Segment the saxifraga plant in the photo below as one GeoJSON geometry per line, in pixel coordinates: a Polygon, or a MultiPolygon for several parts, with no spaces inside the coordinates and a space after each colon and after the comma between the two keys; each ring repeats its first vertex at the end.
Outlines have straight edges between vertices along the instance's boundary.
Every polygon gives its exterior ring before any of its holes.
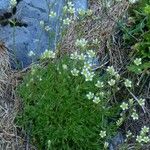
{"type": "MultiPolygon", "coordinates": [[[[75,52],[69,56],[68,55],[64,56],[60,59],[56,59],[56,54],[53,52],[47,50],[43,55],[43,58],[47,57],[51,58],[49,64],[43,67],[39,66],[33,67],[29,73],[25,76],[22,84],[18,88],[18,93],[22,99],[23,104],[23,108],[22,113],[19,114],[16,120],[18,125],[20,125],[29,135],[32,140],[33,144],[37,145],[39,150],[47,149],[60,150],[73,150],[77,149],[88,150],[94,149],[95,150],[103,149],[104,147],[108,146],[108,141],[115,132],[117,128],[115,122],[117,119],[117,113],[120,108],[115,104],[111,106],[109,102],[111,90],[110,90],[110,84],[114,84],[111,81],[104,85],[109,78],[107,76],[103,76],[98,72],[94,72],[88,60],[93,57],[95,57],[94,51],[90,50],[86,53],[75,52]]],[[[78,41],[80,45],[81,41],[78,41]]]]}

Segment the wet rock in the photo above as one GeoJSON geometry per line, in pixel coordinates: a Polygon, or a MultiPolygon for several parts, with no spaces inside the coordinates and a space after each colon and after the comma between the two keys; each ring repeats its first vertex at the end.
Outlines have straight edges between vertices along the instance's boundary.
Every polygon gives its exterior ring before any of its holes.
{"type": "MultiPolygon", "coordinates": [[[[58,18],[62,13],[62,9],[64,5],[65,5],[64,0],[46,0],[48,1],[43,0],[39,1],[40,0],[20,0],[17,5],[15,9],[15,13],[11,16],[4,18],[0,22],[5,20],[4,24],[0,23],[0,40],[4,41],[9,49],[15,56],[15,61],[13,61],[12,65],[15,69],[16,65],[16,62],[20,62],[18,63],[23,67],[27,67],[32,61],[32,57],[31,59],[28,55],[29,51],[33,50],[32,51],[37,55],[33,58],[39,57],[45,50],[49,48],[53,50],[55,49],[58,38],[59,31],[60,25],[58,18]],[[52,38],[49,38],[49,34],[49,33],[44,30],[40,25],[40,20],[44,21],[45,25],[49,26],[51,24],[55,33],[55,34],[50,36],[52,38]],[[55,19],[49,19],[48,15],[51,10],[56,11],[57,15],[55,19]],[[15,28],[10,21],[10,20],[15,20],[15,23],[16,21],[15,28]],[[49,5],[53,6],[50,9],[49,5]]],[[[10,0],[1,0],[0,3],[0,12],[1,14],[9,11],[9,4],[10,0]]],[[[73,0],[76,10],[80,8],[83,9],[87,9],[87,0],[73,0]]]]}

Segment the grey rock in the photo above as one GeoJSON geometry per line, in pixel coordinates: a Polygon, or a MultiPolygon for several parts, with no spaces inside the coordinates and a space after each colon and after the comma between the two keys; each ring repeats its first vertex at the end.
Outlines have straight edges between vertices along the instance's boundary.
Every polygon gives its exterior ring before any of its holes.
{"type": "Polygon", "coordinates": [[[122,134],[122,133],[119,132],[116,136],[111,139],[109,143],[109,150],[117,150],[117,149],[119,145],[124,143],[124,138],[122,134]]]}
{"type": "Polygon", "coordinates": [[[85,10],[88,8],[88,4],[87,0],[73,0],[74,4],[76,10],[80,9],[78,8],[85,10]]]}
{"type": "Polygon", "coordinates": [[[3,14],[8,12],[9,11],[11,10],[9,8],[10,4],[10,0],[0,0],[0,16],[3,15],[3,14]]]}
{"type": "MultiPolygon", "coordinates": [[[[9,49],[13,55],[15,59],[12,64],[12,67],[16,68],[16,61],[19,62],[22,67],[27,67],[32,61],[34,59],[34,60],[40,56],[45,50],[46,49],[50,49],[54,50],[56,46],[56,43],[58,40],[60,29],[60,23],[58,20],[59,17],[62,13],[62,9],[65,3],[65,0],[33,0],[22,0],[20,1],[19,1],[16,7],[16,13],[10,18],[8,19],[16,19],[18,23],[19,24],[14,27],[13,28],[10,24],[4,25],[6,26],[0,25],[0,40],[4,41],[9,49]],[[50,26],[51,24],[54,32],[55,32],[54,36],[49,36],[49,33],[44,30],[40,25],[40,20],[44,21],[45,25],[50,26]],[[55,19],[49,19],[48,15],[51,10],[56,11],[57,15],[55,19]],[[32,58],[28,56],[28,53],[32,50],[36,55],[32,58]],[[49,4],[52,6],[49,11],[49,4]]],[[[10,11],[9,8],[9,4],[10,0],[0,0],[0,13],[10,11]]],[[[80,8],[85,9],[87,9],[87,0],[73,0],[76,10],[80,8]]]]}

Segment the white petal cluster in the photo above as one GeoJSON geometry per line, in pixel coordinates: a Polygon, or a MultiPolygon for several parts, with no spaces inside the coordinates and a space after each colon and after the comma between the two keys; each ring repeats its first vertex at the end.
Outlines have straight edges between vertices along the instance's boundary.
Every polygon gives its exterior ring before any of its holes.
{"type": "Polygon", "coordinates": [[[94,93],[90,92],[85,96],[90,100],[94,98],[94,93]]]}
{"type": "Polygon", "coordinates": [[[131,89],[132,85],[132,82],[128,79],[126,79],[124,83],[126,87],[130,87],[131,89]]]}
{"type": "Polygon", "coordinates": [[[136,111],[137,110],[133,110],[133,114],[132,112],[131,116],[133,120],[138,120],[139,117],[136,111]]]}
{"type": "Polygon", "coordinates": [[[93,102],[97,104],[101,101],[99,97],[95,96],[93,100],[93,102]]]}
{"type": "Polygon", "coordinates": [[[138,66],[142,64],[142,59],[141,58],[137,58],[134,60],[134,64],[138,66]]]}
{"type": "Polygon", "coordinates": [[[150,142],[150,138],[148,134],[149,132],[149,127],[144,126],[141,130],[140,135],[137,135],[136,140],[138,143],[149,143],[150,142]]]}
{"type": "Polygon", "coordinates": [[[112,79],[109,81],[108,80],[108,84],[111,86],[114,86],[116,82],[116,80],[112,79]]]}
{"type": "Polygon", "coordinates": [[[70,25],[72,21],[70,18],[67,18],[63,20],[63,24],[66,25],[70,25]]]}
{"type": "Polygon", "coordinates": [[[104,87],[104,83],[99,81],[96,81],[98,82],[94,85],[99,88],[103,88],[104,87]]]}
{"type": "Polygon", "coordinates": [[[75,67],[73,70],[71,70],[72,75],[74,76],[78,76],[79,72],[79,69],[78,71],[75,67]]]}
{"type": "Polygon", "coordinates": [[[139,1],[137,0],[129,0],[130,3],[133,4],[139,1]]]}
{"type": "Polygon", "coordinates": [[[15,7],[17,4],[17,0],[10,0],[10,5],[11,7],[15,7]]]}
{"type": "Polygon", "coordinates": [[[88,50],[87,53],[88,56],[92,58],[96,56],[96,53],[92,50],[88,50]]]}
{"type": "Polygon", "coordinates": [[[79,56],[76,50],[75,52],[73,52],[70,56],[71,59],[76,60],[77,60],[79,56]]]}
{"type": "Polygon", "coordinates": [[[116,72],[113,66],[108,66],[108,68],[106,70],[109,74],[113,76],[116,75],[116,72]]]}
{"type": "Polygon", "coordinates": [[[94,72],[92,72],[87,68],[84,67],[82,70],[81,74],[84,75],[85,79],[85,81],[92,81],[94,76],[95,76],[94,72]]]}
{"type": "Polygon", "coordinates": [[[56,53],[50,50],[47,50],[47,48],[43,54],[42,54],[41,58],[44,59],[50,58],[54,59],[56,57],[56,53]]]}
{"type": "Polygon", "coordinates": [[[140,98],[138,101],[139,105],[143,107],[145,106],[145,99],[140,98]]]}
{"type": "Polygon", "coordinates": [[[76,47],[85,48],[86,47],[88,42],[83,38],[81,39],[77,39],[75,43],[76,47]]]}
{"type": "Polygon", "coordinates": [[[32,51],[31,50],[28,54],[29,57],[31,57],[35,56],[35,53],[32,51]]]}
{"type": "Polygon", "coordinates": [[[84,16],[86,13],[86,11],[80,8],[79,7],[78,12],[79,16],[84,16]]]}
{"type": "Polygon", "coordinates": [[[86,54],[85,56],[82,52],[79,56],[78,54],[78,59],[81,60],[85,60],[86,58],[86,54]]]}
{"type": "Polygon", "coordinates": [[[128,103],[123,102],[120,106],[122,109],[123,110],[128,110],[128,103]]]}
{"type": "Polygon", "coordinates": [[[49,17],[54,18],[56,17],[56,12],[52,11],[51,11],[49,15],[49,17]]]}
{"type": "Polygon", "coordinates": [[[100,131],[100,134],[99,134],[101,138],[107,137],[106,136],[106,131],[100,131]]]}

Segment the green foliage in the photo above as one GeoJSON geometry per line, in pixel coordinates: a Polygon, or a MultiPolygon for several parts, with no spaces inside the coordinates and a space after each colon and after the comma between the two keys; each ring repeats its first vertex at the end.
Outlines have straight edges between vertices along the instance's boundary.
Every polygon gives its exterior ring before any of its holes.
{"type": "Polygon", "coordinates": [[[133,47],[133,50],[131,54],[130,53],[130,58],[133,54],[135,58],[136,57],[141,58],[143,63],[139,66],[133,65],[132,64],[127,68],[131,71],[137,73],[137,74],[142,73],[142,71],[148,70],[150,68],[150,64],[148,63],[150,56],[150,1],[148,0],[140,0],[137,4],[130,9],[130,13],[129,22],[132,24],[125,28],[126,32],[124,35],[124,37],[126,45],[129,45],[133,47]]]}
{"type": "Polygon", "coordinates": [[[58,150],[71,150],[77,149],[88,150],[92,149],[96,150],[103,149],[104,142],[110,139],[110,138],[115,132],[117,128],[115,124],[117,114],[118,110],[118,106],[111,106],[108,102],[110,98],[110,95],[108,91],[107,85],[102,88],[95,87],[95,84],[99,81],[103,81],[107,79],[106,77],[100,76],[100,74],[96,72],[94,77],[92,81],[85,81],[85,77],[79,73],[79,75],[75,76],[70,71],[76,68],[81,71],[85,61],[73,60],[68,56],[64,56],[60,59],[55,59],[51,60],[47,65],[43,67],[37,66],[32,68],[31,72],[28,73],[24,78],[23,83],[19,86],[18,91],[23,100],[23,111],[18,116],[17,120],[17,124],[21,126],[29,134],[31,138],[33,143],[37,146],[39,150],[47,149],[58,150]],[[95,94],[95,96],[99,97],[101,101],[99,103],[95,103],[87,98],[88,91],[95,94]],[[106,132],[106,138],[101,138],[99,134],[101,130],[106,132]],[[98,94],[103,91],[104,95],[98,94]]]}

